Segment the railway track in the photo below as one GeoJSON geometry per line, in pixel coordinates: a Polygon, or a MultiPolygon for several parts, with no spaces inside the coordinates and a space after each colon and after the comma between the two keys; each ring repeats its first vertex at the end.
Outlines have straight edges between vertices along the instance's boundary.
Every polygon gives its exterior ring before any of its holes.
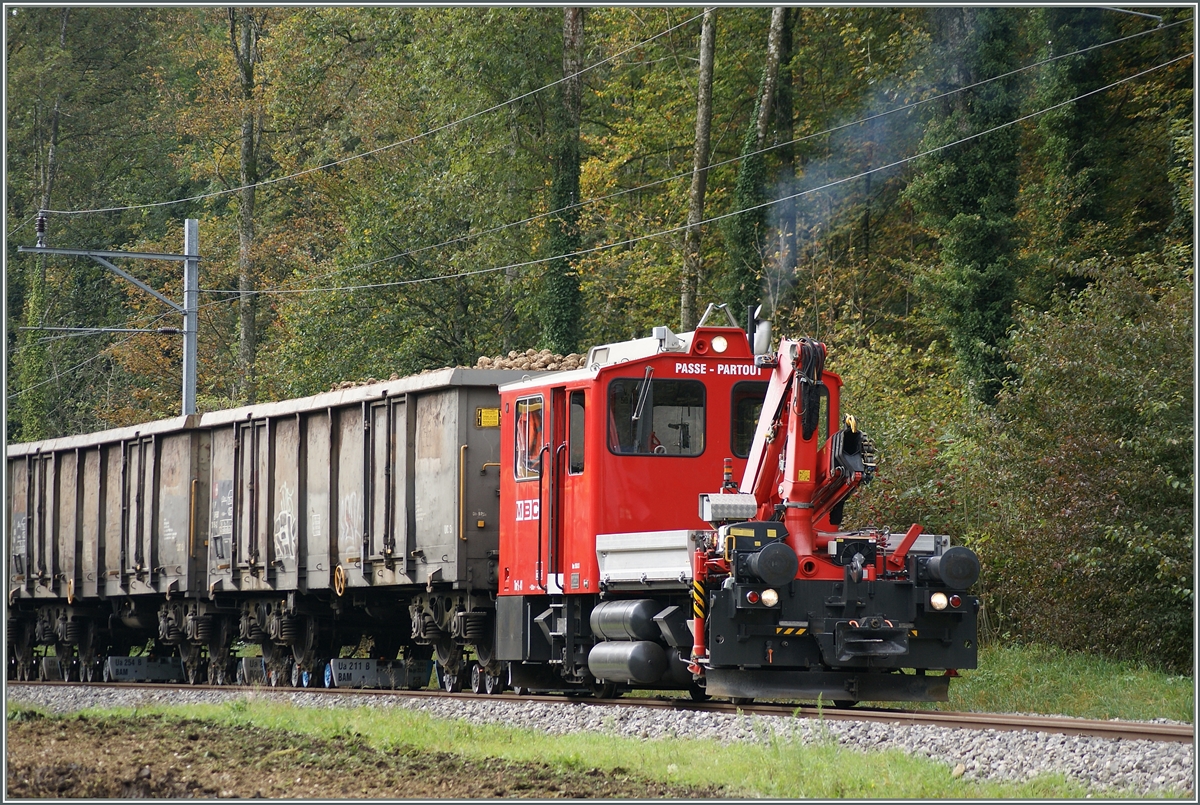
{"type": "MultiPolygon", "coordinates": [[[[881,708],[842,708],[767,702],[738,705],[715,701],[697,702],[686,699],[659,697],[598,699],[587,696],[539,695],[516,695],[510,692],[500,696],[501,700],[515,702],[567,703],[594,707],[641,707],[682,711],[705,712],[848,721],[861,721],[908,726],[921,725],[974,730],[1029,731],[1111,739],[1142,740],[1191,744],[1195,741],[1194,725],[1091,719],[1057,716],[951,712],[881,708]]],[[[90,687],[94,688],[236,692],[242,690],[277,693],[305,693],[317,696],[334,694],[370,697],[401,696],[495,701],[498,697],[468,693],[449,693],[439,690],[392,690],[337,688],[304,688],[257,686],[242,688],[228,686],[118,683],[9,682],[8,686],[90,687]]]]}

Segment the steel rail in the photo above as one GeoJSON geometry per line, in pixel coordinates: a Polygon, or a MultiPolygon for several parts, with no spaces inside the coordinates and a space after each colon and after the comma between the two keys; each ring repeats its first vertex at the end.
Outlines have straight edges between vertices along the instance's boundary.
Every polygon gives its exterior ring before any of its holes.
{"type": "Polygon", "coordinates": [[[952,712],[879,708],[844,708],[776,703],[754,703],[741,705],[712,701],[698,702],[687,699],[662,697],[599,699],[586,695],[516,695],[510,692],[496,696],[468,692],[450,693],[436,689],[407,690],[273,686],[265,685],[232,686],[200,685],[174,685],[159,683],[102,683],[15,681],[6,682],[8,688],[27,686],[87,687],[156,690],[203,690],[233,693],[248,691],[259,693],[307,693],[315,695],[398,696],[492,701],[571,704],[585,706],[643,707],[686,711],[801,718],[834,721],[861,721],[907,726],[933,726],[968,730],[1029,731],[1111,739],[1190,743],[1195,741],[1194,725],[1188,724],[1091,719],[1062,716],[952,712]]]}

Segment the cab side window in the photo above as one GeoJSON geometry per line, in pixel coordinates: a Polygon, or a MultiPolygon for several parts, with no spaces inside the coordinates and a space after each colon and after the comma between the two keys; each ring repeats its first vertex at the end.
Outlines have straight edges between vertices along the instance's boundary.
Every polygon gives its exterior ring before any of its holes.
{"type": "Polygon", "coordinates": [[[581,474],[584,469],[585,413],[585,393],[581,390],[571,392],[569,400],[569,474],[581,474]]]}
{"type": "Polygon", "coordinates": [[[731,445],[733,454],[740,458],[748,457],[768,387],[768,382],[750,381],[735,384],[732,391],[732,426],[731,445]]]}
{"type": "Polygon", "coordinates": [[[540,476],[543,441],[543,398],[540,395],[517,400],[514,420],[515,432],[515,451],[514,472],[517,480],[536,478],[540,476]]]}

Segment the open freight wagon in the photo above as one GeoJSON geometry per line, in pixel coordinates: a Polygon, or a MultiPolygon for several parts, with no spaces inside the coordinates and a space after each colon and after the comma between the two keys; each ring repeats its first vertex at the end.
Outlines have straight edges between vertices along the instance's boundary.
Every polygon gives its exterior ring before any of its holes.
{"type": "Polygon", "coordinates": [[[498,384],[529,376],[527,372],[459,368],[283,401],[8,447],[8,674],[14,678],[96,678],[109,673],[104,657],[146,651],[178,656],[188,680],[224,683],[248,666],[268,681],[308,681],[348,647],[372,640],[372,655],[406,668],[406,685],[427,683],[433,653],[451,673],[458,671],[464,646],[483,638],[497,582],[500,426],[498,384]],[[235,641],[261,648],[261,657],[239,665],[231,654],[235,641]]]}

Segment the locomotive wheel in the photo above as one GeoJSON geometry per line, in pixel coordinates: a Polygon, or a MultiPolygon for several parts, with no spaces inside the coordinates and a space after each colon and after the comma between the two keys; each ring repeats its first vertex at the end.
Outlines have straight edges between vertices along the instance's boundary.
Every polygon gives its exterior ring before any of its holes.
{"type": "Polygon", "coordinates": [[[601,699],[610,699],[617,698],[620,694],[620,686],[614,682],[602,682],[599,680],[594,680],[590,686],[593,697],[601,699]]]}
{"type": "Polygon", "coordinates": [[[484,683],[485,692],[489,695],[498,695],[504,691],[505,687],[504,681],[500,676],[486,673],[484,683]]]}
{"type": "Polygon", "coordinates": [[[835,699],[833,702],[834,706],[839,709],[851,709],[855,707],[859,704],[859,700],[845,700],[835,699]]]}
{"type": "Polygon", "coordinates": [[[470,667],[470,688],[472,692],[478,695],[484,694],[487,674],[478,663],[472,663],[470,667]]]}
{"type": "Polygon", "coordinates": [[[443,687],[446,692],[455,693],[462,691],[462,676],[458,673],[443,673],[443,687]]]}
{"type": "Polygon", "coordinates": [[[693,683],[689,689],[689,693],[692,700],[698,702],[707,701],[710,697],[707,693],[705,687],[697,683],[693,683]]]}
{"type": "Polygon", "coordinates": [[[749,705],[754,701],[753,697],[731,697],[730,702],[736,706],[745,706],[749,705]]]}

